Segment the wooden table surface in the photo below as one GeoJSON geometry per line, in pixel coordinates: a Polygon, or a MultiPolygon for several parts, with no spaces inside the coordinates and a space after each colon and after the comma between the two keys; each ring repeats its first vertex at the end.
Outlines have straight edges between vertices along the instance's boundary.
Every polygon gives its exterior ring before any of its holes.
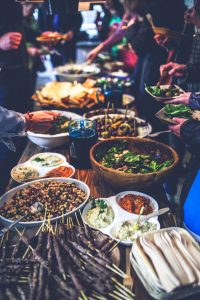
{"type": "MultiPolygon", "coordinates": [[[[98,177],[92,169],[86,170],[76,170],[74,178],[85,182],[89,187],[91,192],[91,196],[96,197],[108,197],[117,194],[119,191],[112,189],[98,177]]],[[[157,200],[160,208],[166,207],[170,204],[167,201],[166,196],[164,190],[162,186],[154,186],[152,190],[146,191],[142,190],[157,200]]],[[[29,142],[19,162],[19,163],[23,163],[27,161],[32,155],[42,152],[46,152],[46,150],[39,147],[29,142]]],[[[121,266],[129,275],[131,272],[131,270],[129,258],[130,248],[126,248],[125,246],[120,246],[121,258],[121,266]]],[[[138,280],[134,277],[134,288],[136,295],[136,299],[141,300],[146,300],[150,299],[150,298],[138,280]]],[[[160,218],[161,226],[164,227],[170,227],[176,224],[174,215],[171,213],[166,214],[160,218]]],[[[64,147],[56,149],[52,149],[49,151],[59,153],[64,155],[69,162],[69,150],[67,146],[62,146],[64,147]]],[[[15,182],[11,179],[6,189],[9,190],[16,186],[15,182]]],[[[129,286],[133,283],[130,279],[125,282],[126,286],[129,286]]]]}

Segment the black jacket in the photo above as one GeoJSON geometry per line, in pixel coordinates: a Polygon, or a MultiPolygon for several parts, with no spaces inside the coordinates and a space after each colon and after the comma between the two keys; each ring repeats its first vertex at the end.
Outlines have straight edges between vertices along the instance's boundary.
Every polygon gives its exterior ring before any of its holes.
{"type": "MultiPolygon", "coordinates": [[[[146,12],[152,16],[155,26],[168,28],[177,31],[182,32],[183,27],[184,23],[184,14],[185,8],[183,0],[152,0],[147,8],[146,12]]],[[[154,34],[150,24],[146,17],[144,17],[144,21],[135,25],[131,26],[127,31],[127,37],[129,42],[138,56],[143,56],[150,52],[156,56],[159,55],[163,55],[165,52],[165,50],[158,46],[154,39],[154,34]]]]}
{"type": "Polygon", "coordinates": [[[18,32],[22,34],[23,38],[18,49],[16,50],[10,50],[6,51],[0,50],[0,67],[22,67],[27,66],[28,60],[24,36],[23,24],[22,5],[18,3],[13,0],[0,0],[0,37],[9,32],[18,32]]]}

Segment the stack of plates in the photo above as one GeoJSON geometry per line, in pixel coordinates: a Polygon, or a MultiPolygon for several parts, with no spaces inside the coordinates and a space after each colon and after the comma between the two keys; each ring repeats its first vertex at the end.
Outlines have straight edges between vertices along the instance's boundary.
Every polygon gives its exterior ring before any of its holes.
{"type": "Polygon", "coordinates": [[[151,296],[156,299],[180,299],[194,294],[200,292],[200,247],[185,229],[177,228],[167,228],[169,229],[164,229],[154,232],[147,233],[140,236],[133,245],[130,255],[131,263],[141,281],[151,296]]]}

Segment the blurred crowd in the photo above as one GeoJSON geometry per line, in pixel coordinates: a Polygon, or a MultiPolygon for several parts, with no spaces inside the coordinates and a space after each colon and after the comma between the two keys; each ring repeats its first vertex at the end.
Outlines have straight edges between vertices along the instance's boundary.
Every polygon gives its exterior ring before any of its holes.
{"type": "MultiPolygon", "coordinates": [[[[182,103],[196,109],[200,110],[200,67],[200,0],[195,0],[191,9],[186,8],[184,0],[106,0],[103,17],[97,13],[96,23],[101,41],[98,46],[89,52],[87,58],[88,62],[93,62],[101,51],[108,51],[115,60],[123,61],[134,80],[133,92],[138,110],[140,115],[150,122],[155,130],[160,130],[164,127],[155,117],[155,113],[160,109],[161,105],[145,92],[145,85],[152,86],[159,84],[178,84],[186,93],[178,99],[170,101],[170,103],[182,103]],[[165,27],[176,32],[176,37],[170,37],[156,32],[152,29],[165,27]]],[[[65,0],[58,0],[60,7],[59,12],[51,16],[45,14],[42,8],[38,7],[38,22],[34,21],[33,14],[34,8],[32,4],[22,6],[14,0],[0,0],[0,106],[23,113],[32,109],[29,99],[34,89],[37,71],[42,67],[41,62],[42,54],[48,52],[50,48],[41,47],[36,38],[43,32],[58,32],[66,35],[65,41],[54,45],[51,56],[53,67],[75,60],[76,43],[82,22],[81,14],[71,15],[66,15],[65,0]]],[[[179,153],[182,158],[186,147],[192,152],[192,158],[189,178],[182,194],[185,212],[185,224],[194,232],[200,236],[200,230],[194,220],[198,218],[195,207],[200,208],[200,201],[194,197],[193,186],[200,186],[200,125],[198,121],[175,118],[177,125],[169,127],[173,134],[168,141],[165,137],[165,142],[170,143],[179,153]]],[[[179,171],[166,186],[166,190],[170,195],[176,193],[176,180],[181,174],[181,167],[179,171]]],[[[0,143],[0,164],[2,167],[8,154],[5,143],[0,143]]]]}

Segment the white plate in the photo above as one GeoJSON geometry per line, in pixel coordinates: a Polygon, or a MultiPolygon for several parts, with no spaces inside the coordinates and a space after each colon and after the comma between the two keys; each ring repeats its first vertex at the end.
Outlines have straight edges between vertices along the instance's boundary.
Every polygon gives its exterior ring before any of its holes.
{"type": "MultiPolygon", "coordinates": [[[[99,198],[104,200],[107,204],[107,205],[111,206],[114,212],[115,217],[113,221],[110,225],[106,227],[101,229],[95,228],[96,229],[116,240],[117,239],[113,237],[113,231],[115,227],[119,222],[123,222],[129,220],[136,220],[138,219],[138,215],[134,214],[132,214],[126,211],[119,206],[118,202],[121,197],[127,194],[138,194],[147,198],[150,199],[152,206],[154,206],[154,211],[158,210],[158,204],[155,199],[145,194],[133,191],[125,191],[127,192],[120,193],[114,196],[106,198],[99,198]]],[[[93,228],[90,224],[88,224],[86,219],[85,218],[86,215],[88,211],[91,207],[91,203],[88,203],[83,210],[82,214],[82,218],[85,223],[89,226],[93,228]]],[[[133,242],[122,241],[118,241],[122,244],[129,246],[133,244],[133,242]]],[[[150,220],[158,224],[158,228],[160,229],[160,224],[157,219],[157,217],[150,220]]]]}
{"type": "Polygon", "coordinates": [[[83,81],[90,76],[93,76],[99,74],[101,70],[94,64],[89,65],[83,64],[67,64],[63,66],[60,66],[54,69],[54,73],[59,77],[59,80],[64,81],[74,82],[75,81],[81,82],[83,81]],[[68,70],[75,68],[74,69],[78,68],[84,72],[80,74],[72,74],[68,73],[68,70]]]}
{"type": "MultiPolygon", "coordinates": [[[[76,212],[84,207],[88,200],[90,195],[90,190],[89,188],[84,182],[77,180],[69,178],[53,178],[49,179],[43,179],[37,180],[27,183],[21,185],[12,189],[0,197],[0,207],[1,207],[15,195],[15,193],[26,187],[27,187],[35,183],[40,182],[54,181],[59,182],[74,183],[81,189],[86,192],[86,200],[78,207],[72,211],[67,213],[63,215],[63,217],[68,217],[74,215],[75,213],[76,212]]],[[[23,228],[38,227],[42,225],[43,221],[34,221],[30,222],[19,222],[16,227],[23,228]]],[[[7,219],[0,215],[0,219],[5,227],[11,226],[10,225],[14,222],[8,219],[7,219]]],[[[59,216],[51,219],[51,222],[55,222],[61,220],[62,216],[59,216]]]]}
{"type": "MultiPolygon", "coordinates": [[[[28,130],[27,135],[30,141],[39,146],[45,148],[54,148],[59,147],[69,142],[69,132],[57,134],[53,135],[36,133],[29,131],[28,130]]],[[[73,120],[80,119],[83,117],[79,115],[71,112],[65,111],[53,110],[51,111],[56,112],[63,116],[65,116],[72,119],[73,120]]]]}
{"type": "MultiPolygon", "coordinates": [[[[148,123],[147,122],[147,126],[143,127],[138,127],[138,133],[139,133],[138,137],[141,138],[147,137],[152,131],[152,126],[148,123]]],[[[89,118],[90,120],[94,120],[94,121],[99,118],[105,118],[105,115],[97,115],[99,116],[94,116],[89,118]]],[[[110,116],[115,117],[117,116],[124,117],[124,114],[113,114],[110,116]]],[[[139,122],[144,122],[146,121],[137,117],[134,118],[139,122]]],[[[127,115],[127,118],[132,118],[132,116],[127,115]]],[[[100,138],[98,139],[100,140],[104,140],[106,139],[100,138]]],[[[130,137],[132,136],[127,136],[130,137]]]]}
{"type": "MultiPolygon", "coordinates": [[[[170,97],[158,97],[154,95],[149,91],[147,87],[145,87],[145,91],[151,96],[155,99],[160,102],[164,102],[170,100],[178,98],[182,96],[182,94],[178,95],[180,96],[170,97]]],[[[166,89],[164,88],[168,88],[172,85],[161,85],[160,88],[166,89]]],[[[179,87],[180,86],[175,85],[174,86],[180,90],[180,92],[184,93],[186,92],[179,87]]],[[[150,86],[153,88],[156,86],[150,86]]]]}
{"type": "MultiPolygon", "coordinates": [[[[10,174],[14,181],[21,184],[23,183],[23,181],[19,181],[14,178],[12,173],[15,168],[21,166],[29,166],[33,168],[39,173],[39,177],[43,177],[46,176],[47,173],[61,166],[66,166],[70,167],[73,171],[73,173],[68,177],[66,178],[72,178],[75,172],[75,168],[67,162],[66,158],[62,155],[57,153],[45,152],[42,153],[39,153],[33,156],[27,161],[22,164],[16,166],[12,169],[10,174]],[[32,159],[42,154],[51,154],[59,156],[63,161],[63,163],[57,166],[49,167],[42,167],[33,165],[31,162],[32,159]]],[[[33,179],[29,181],[33,181],[35,179],[33,179]]]]}

